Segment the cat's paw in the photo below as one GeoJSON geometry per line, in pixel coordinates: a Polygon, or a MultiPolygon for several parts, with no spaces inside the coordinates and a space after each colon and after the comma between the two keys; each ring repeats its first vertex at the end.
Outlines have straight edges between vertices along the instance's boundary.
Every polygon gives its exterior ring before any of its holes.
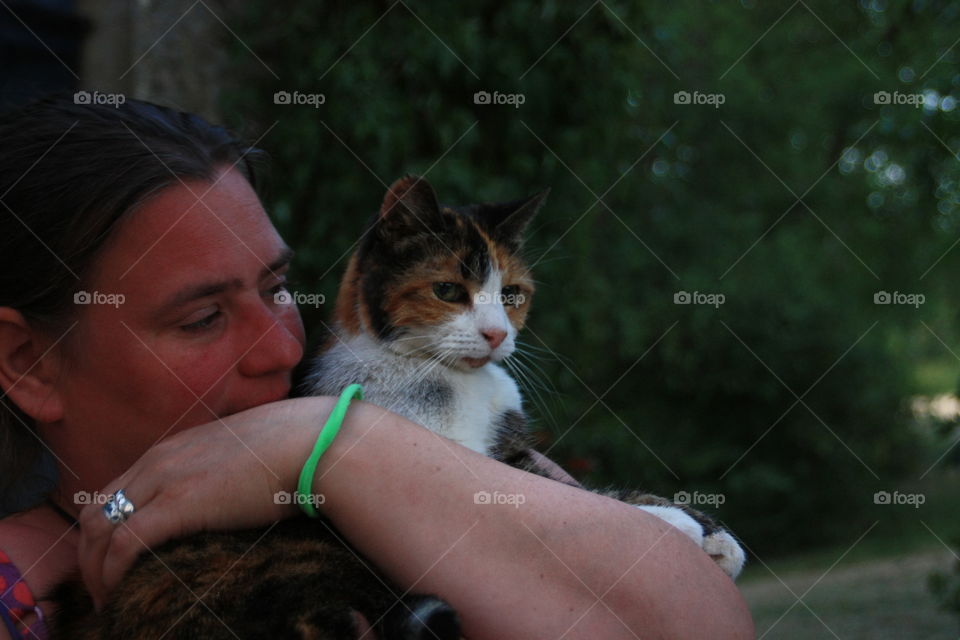
{"type": "Polygon", "coordinates": [[[635,505],[637,508],[648,512],[667,522],[681,531],[702,548],[704,543],[704,536],[703,527],[693,518],[681,509],[673,507],[649,505],[635,505]]]}
{"type": "Polygon", "coordinates": [[[647,505],[634,505],[638,508],[648,512],[667,522],[681,531],[706,552],[728,576],[735,580],[741,572],[745,562],[745,553],[734,537],[727,530],[719,529],[705,536],[703,526],[689,514],[681,509],[674,507],[647,505]]]}
{"type": "Polygon", "coordinates": [[[735,580],[741,572],[745,562],[745,553],[735,538],[727,531],[720,529],[704,537],[702,547],[715,561],[720,568],[730,577],[735,580]]]}

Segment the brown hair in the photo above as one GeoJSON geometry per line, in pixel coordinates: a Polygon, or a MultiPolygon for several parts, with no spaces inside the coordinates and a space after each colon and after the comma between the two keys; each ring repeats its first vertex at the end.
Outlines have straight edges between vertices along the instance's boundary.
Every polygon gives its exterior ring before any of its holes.
{"type": "MultiPolygon", "coordinates": [[[[82,289],[82,282],[117,222],[150,196],[184,179],[212,180],[219,165],[235,165],[257,189],[255,162],[264,153],[242,142],[230,132],[199,117],[146,102],[128,99],[121,104],[100,104],[65,94],[52,96],[0,116],[0,264],[0,306],[18,309],[32,327],[58,337],[68,328],[74,314],[73,294],[82,289]]],[[[0,394],[0,513],[33,506],[24,502],[23,491],[35,479],[45,449],[32,420],[9,399],[4,388],[0,394]]]]}

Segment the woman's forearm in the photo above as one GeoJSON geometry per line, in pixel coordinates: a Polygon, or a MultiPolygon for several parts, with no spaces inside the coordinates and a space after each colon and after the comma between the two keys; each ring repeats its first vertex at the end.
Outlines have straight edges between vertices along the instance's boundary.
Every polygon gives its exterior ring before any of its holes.
{"type": "Polygon", "coordinates": [[[324,497],[323,512],[354,545],[397,582],[412,591],[439,593],[459,610],[471,638],[698,638],[708,632],[711,638],[753,638],[753,628],[747,608],[732,582],[686,537],[659,519],[625,504],[514,469],[455,444],[376,406],[358,402],[350,409],[342,431],[319,463],[313,489],[324,497]]]}

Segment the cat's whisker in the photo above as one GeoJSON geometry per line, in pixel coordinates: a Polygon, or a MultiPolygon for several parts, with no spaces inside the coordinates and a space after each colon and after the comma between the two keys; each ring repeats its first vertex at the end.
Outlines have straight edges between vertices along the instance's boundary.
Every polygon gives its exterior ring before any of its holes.
{"type": "Polygon", "coordinates": [[[547,393],[556,394],[557,390],[542,381],[530,367],[518,358],[514,358],[509,361],[513,371],[518,373],[522,377],[525,384],[528,388],[539,396],[539,390],[547,393]]]}
{"type": "Polygon", "coordinates": [[[411,386],[419,385],[439,367],[443,364],[443,357],[434,357],[427,365],[420,369],[419,374],[410,382],[411,386]]]}
{"type": "Polygon", "coordinates": [[[516,349],[513,354],[517,359],[522,361],[530,367],[535,367],[538,373],[545,379],[549,380],[550,376],[545,372],[541,363],[545,363],[551,360],[557,361],[555,360],[541,355],[530,353],[522,349],[516,349]]]}
{"type": "Polygon", "coordinates": [[[415,384],[415,382],[421,379],[424,370],[429,370],[433,368],[438,358],[438,354],[432,353],[424,357],[420,358],[420,362],[413,368],[409,371],[409,375],[406,376],[406,384],[409,385],[415,384]]]}
{"type": "Polygon", "coordinates": [[[504,363],[522,388],[524,389],[526,395],[539,410],[541,415],[547,417],[552,426],[556,421],[539,392],[529,381],[525,372],[519,367],[517,362],[506,360],[504,363]]]}
{"type": "Polygon", "coordinates": [[[403,353],[404,356],[418,356],[424,352],[429,351],[433,345],[426,344],[420,347],[417,347],[412,350],[403,353]]]}
{"type": "Polygon", "coordinates": [[[503,362],[522,386],[526,388],[529,396],[542,413],[548,420],[551,426],[556,426],[557,422],[555,417],[550,409],[548,404],[538,388],[539,385],[532,381],[533,376],[531,372],[525,370],[521,362],[512,358],[507,358],[503,362]]]}
{"type": "Polygon", "coordinates": [[[448,350],[437,353],[426,361],[425,365],[418,369],[418,375],[410,382],[411,386],[419,384],[439,366],[444,363],[442,362],[451,354],[453,350],[448,350]]]}
{"type": "Polygon", "coordinates": [[[545,360],[556,359],[550,357],[545,354],[540,354],[529,351],[523,346],[517,345],[514,350],[514,354],[521,354],[529,358],[539,360],[545,360]]]}
{"type": "Polygon", "coordinates": [[[538,366],[536,371],[528,364],[517,358],[512,359],[512,365],[527,376],[528,386],[534,390],[540,390],[546,393],[553,394],[557,394],[557,389],[551,384],[543,380],[548,380],[545,376],[544,372],[538,366]]]}
{"type": "MultiPolygon", "coordinates": [[[[529,360],[525,363],[519,356],[516,360],[516,364],[524,369],[529,371],[532,378],[543,391],[554,397],[559,397],[559,392],[552,382],[551,378],[537,362],[533,360],[529,360]],[[531,369],[536,368],[535,372],[531,369]]],[[[530,357],[525,354],[519,354],[526,358],[530,357]]]]}
{"type": "Polygon", "coordinates": [[[391,342],[395,343],[413,340],[422,340],[426,339],[422,336],[403,336],[405,337],[395,338],[391,342]]]}
{"type": "Polygon", "coordinates": [[[536,357],[539,359],[552,359],[566,364],[572,368],[574,362],[569,358],[551,349],[531,344],[532,343],[517,340],[517,348],[527,353],[532,357],[536,357]],[[542,355],[534,356],[533,352],[537,352],[542,355]]]}
{"type": "Polygon", "coordinates": [[[554,356],[559,356],[554,351],[531,343],[520,339],[519,340],[519,336],[516,340],[517,345],[525,347],[531,350],[545,353],[554,356]]]}
{"type": "Polygon", "coordinates": [[[540,375],[535,376],[537,382],[541,384],[540,388],[549,393],[557,393],[557,389],[553,385],[550,377],[544,370],[537,360],[543,360],[543,358],[534,359],[533,356],[522,351],[514,352],[517,357],[517,364],[522,365],[533,374],[532,369],[536,369],[535,373],[540,375]],[[526,362],[521,358],[527,358],[526,362]]]}

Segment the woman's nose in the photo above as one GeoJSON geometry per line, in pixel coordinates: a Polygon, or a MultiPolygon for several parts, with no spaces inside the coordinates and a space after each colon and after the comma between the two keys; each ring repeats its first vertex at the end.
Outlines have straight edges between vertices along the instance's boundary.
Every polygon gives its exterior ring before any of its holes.
{"type": "Polygon", "coordinates": [[[246,352],[239,361],[239,369],[243,375],[253,377],[273,373],[290,371],[299,363],[303,355],[303,346],[297,333],[291,325],[293,321],[283,315],[289,313],[297,314],[296,309],[288,310],[283,308],[278,312],[266,305],[261,305],[254,313],[245,348],[246,352]]]}

